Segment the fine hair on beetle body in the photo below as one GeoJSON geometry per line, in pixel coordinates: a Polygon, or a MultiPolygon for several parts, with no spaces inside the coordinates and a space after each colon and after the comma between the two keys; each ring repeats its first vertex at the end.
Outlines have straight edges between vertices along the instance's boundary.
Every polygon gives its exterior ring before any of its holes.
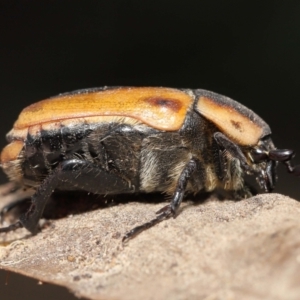
{"type": "MultiPolygon", "coordinates": [[[[155,87],[104,87],[76,91],[59,95],[30,105],[22,111],[12,129],[7,135],[8,144],[1,152],[1,166],[15,186],[35,189],[29,209],[17,222],[6,227],[0,228],[0,232],[8,232],[24,226],[32,233],[37,233],[38,224],[48,200],[54,191],[82,191],[102,195],[109,195],[158,192],[171,196],[171,202],[157,213],[157,217],[147,223],[134,228],[123,236],[125,241],[161,221],[175,215],[186,193],[210,192],[222,188],[234,199],[249,198],[253,194],[244,179],[245,174],[253,175],[264,192],[272,191],[277,180],[276,169],[278,162],[284,163],[289,173],[300,176],[300,166],[294,167],[290,162],[295,153],[288,149],[276,149],[271,138],[271,131],[267,123],[251,110],[229,98],[207,90],[178,89],[155,87]]],[[[1,216],[20,204],[22,196],[2,209],[1,216]]]]}

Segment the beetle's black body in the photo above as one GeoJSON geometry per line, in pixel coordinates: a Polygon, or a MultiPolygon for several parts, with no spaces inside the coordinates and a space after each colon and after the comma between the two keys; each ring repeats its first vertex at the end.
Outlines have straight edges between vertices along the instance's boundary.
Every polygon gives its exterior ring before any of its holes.
{"type": "MultiPolygon", "coordinates": [[[[89,190],[96,193],[105,194],[144,192],[164,192],[169,190],[176,184],[180,170],[192,157],[197,158],[197,172],[190,178],[189,191],[197,192],[205,188],[209,189],[206,176],[206,169],[210,164],[222,180],[222,175],[218,153],[218,148],[214,140],[210,138],[217,129],[200,116],[195,116],[195,112],[191,111],[188,116],[182,129],[177,132],[163,132],[141,124],[133,125],[118,123],[102,123],[96,126],[92,125],[81,125],[74,129],[64,128],[56,132],[42,132],[38,138],[28,135],[21,161],[21,166],[24,186],[39,186],[45,178],[55,170],[58,165],[70,166],[74,164],[73,170],[79,164],[88,168],[95,166],[98,171],[116,175],[112,178],[121,178],[117,185],[114,181],[102,185],[103,178],[91,176],[86,184],[90,184],[89,190]]],[[[87,189],[79,184],[73,185],[74,177],[71,171],[70,178],[58,183],[57,189],[66,190],[87,189]]],[[[83,177],[84,170],[79,172],[83,177]]]]}
{"type": "MultiPolygon", "coordinates": [[[[37,225],[49,197],[54,190],[70,191],[81,190],[98,194],[115,194],[147,192],[163,192],[173,196],[171,204],[162,210],[157,218],[147,224],[133,230],[127,237],[131,236],[161,220],[175,214],[186,192],[197,193],[203,191],[210,191],[219,188],[229,191],[236,198],[244,198],[252,196],[243,178],[244,173],[254,174],[265,191],[271,191],[275,185],[277,160],[285,162],[291,172],[298,174],[299,170],[292,167],[289,162],[293,155],[291,150],[276,150],[270,137],[271,131],[267,124],[253,112],[234,101],[214,93],[201,90],[180,90],[190,96],[192,100],[190,106],[186,109],[184,119],[180,127],[175,130],[162,130],[131,116],[103,117],[100,122],[84,122],[80,120],[71,126],[57,125],[46,130],[30,131],[22,138],[14,132],[8,135],[9,142],[22,141],[23,145],[14,161],[2,158],[2,164],[7,174],[22,186],[34,187],[36,191],[32,198],[31,209],[16,223],[0,231],[7,231],[23,226],[32,232],[36,231],[37,225]],[[252,126],[256,135],[259,129],[258,137],[253,139],[257,142],[251,143],[252,136],[248,139],[244,138],[243,131],[248,123],[252,126]],[[222,110],[217,117],[222,119],[214,121],[215,111],[209,106],[211,104],[222,110]],[[223,120],[231,118],[229,125],[223,120]],[[234,113],[240,120],[236,121],[234,113]],[[227,127],[232,125],[232,129],[227,127]]],[[[174,109],[173,100],[156,97],[150,99],[157,106],[174,109]]],[[[62,95],[59,97],[100,92],[104,89],[93,89],[62,95]]]]}

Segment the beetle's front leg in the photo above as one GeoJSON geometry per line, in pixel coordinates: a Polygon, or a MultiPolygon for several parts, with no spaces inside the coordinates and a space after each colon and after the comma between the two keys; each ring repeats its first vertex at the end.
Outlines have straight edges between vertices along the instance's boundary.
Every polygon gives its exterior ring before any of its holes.
{"type": "Polygon", "coordinates": [[[31,199],[31,205],[29,209],[25,214],[21,216],[19,221],[7,227],[0,228],[0,232],[8,232],[21,227],[24,227],[32,233],[36,233],[39,221],[42,216],[44,209],[51,195],[56,188],[63,187],[71,189],[77,189],[97,194],[122,193],[127,193],[134,192],[130,186],[130,184],[122,178],[113,172],[109,172],[92,163],[78,159],[71,159],[62,162],[44,181],[37,189],[31,199]]]}
{"type": "Polygon", "coordinates": [[[241,173],[241,169],[248,174],[252,174],[253,170],[249,166],[246,158],[239,146],[234,143],[223,134],[219,132],[214,134],[214,139],[218,145],[219,151],[219,179],[224,182],[224,189],[230,192],[230,196],[237,200],[251,197],[255,192],[253,188],[249,186],[244,182],[243,177],[241,173]]]}
{"type": "Polygon", "coordinates": [[[189,179],[196,169],[197,168],[197,164],[195,160],[191,159],[186,165],[179,177],[175,191],[171,203],[161,209],[157,212],[158,216],[154,219],[142,225],[136,227],[129,231],[123,238],[123,243],[134,237],[143,231],[147,229],[164,220],[176,215],[176,214],[184,196],[189,179]]]}
{"type": "Polygon", "coordinates": [[[214,135],[214,139],[217,143],[221,150],[221,151],[224,150],[228,151],[231,155],[233,157],[239,160],[241,165],[242,169],[250,174],[252,171],[249,166],[247,162],[247,160],[245,156],[238,145],[237,145],[220,132],[216,132],[214,135]]]}

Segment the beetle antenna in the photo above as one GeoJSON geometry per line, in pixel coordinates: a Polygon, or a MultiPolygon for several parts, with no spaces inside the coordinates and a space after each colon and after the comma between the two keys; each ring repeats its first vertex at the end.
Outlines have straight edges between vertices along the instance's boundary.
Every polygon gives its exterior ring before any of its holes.
{"type": "Polygon", "coordinates": [[[284,161],[286,162],[282,162],[286,165],[288,172],[296,176],[300,176],[300,165],[292,166],[291,162],[289,161],[284,161]]]}
{"type": "Polygon", "coordinates": [[[291,163],[291,158],[292,160],[295,156],[295,154],[293,150],[285,149],[278,149],[274,150],[271,150],[269,153],[269,158],[272,160],[280,162],[284,164],[287,168],[288,172],[296,176],[300,176],[300,165],[293,166],[291,163]]]}

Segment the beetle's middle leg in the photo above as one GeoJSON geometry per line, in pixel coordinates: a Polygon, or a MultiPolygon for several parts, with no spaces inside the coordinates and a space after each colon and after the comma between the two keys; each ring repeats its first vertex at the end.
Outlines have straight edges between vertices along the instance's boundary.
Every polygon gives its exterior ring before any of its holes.
{"type": "Polygon", "coordinates": [[[62,162],[44,181],[37,189],[31,199],[31,206],[25,214],[21,216],[19,221],[7,227],[0,228],[0,232],[8,232],[21,227],[24,227],[32,233],[36,233],[39,221],[42,216],[44,209],[50,197],[54,190],[60,187],[64,187],[68,189],[78,189],[97,194],[126,193],[134,192],[130,186],[130,183],[119,176],[115,173],[107,171],[92,163],[78,159],[71,159],[62,162]]]}
{"type": "Polygon", "coordinates": [[[197,164],[195,160],[191,159],[186,165],[179,177],[175,191],[171,203],[161,209],[157,212],[158,216],[152,220],[142,225],[136,227],[129,231],[123,238],[123,243],[134,237],[143,231],[151,227],[164,220],[176,215],[176,214],[184,196],[186,190],[187,184],[191,176],[197,168],[197,164]]]}

